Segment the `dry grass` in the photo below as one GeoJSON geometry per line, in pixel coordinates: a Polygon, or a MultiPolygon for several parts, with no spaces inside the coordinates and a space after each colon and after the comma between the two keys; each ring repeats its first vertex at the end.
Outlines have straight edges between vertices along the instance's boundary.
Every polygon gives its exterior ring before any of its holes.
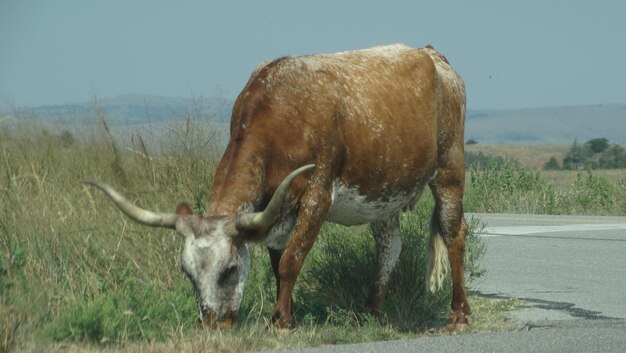
{"type": "MultiPolygon", "coordinates": [[[[397,316],[391,324],[381,324],[353,310],[354,300],[316,317],[315,310],[325,310],[322,291],[308,283],[294,299],[307,312],[300,314],[296,330],[286,333],[267,329],[266,321],[273,302],[273,276],[263,249],[254,250],[258,255],[246,292],[250,293],[242,306],[250,313],[239,329],[227,332],[207,332],[193,329],[194,303],[187,280],[178,269],[181,243],[175,234],[165,230],[149,229],[126,220],[102,195],[81,184],[86,177],[95,177],[114,184],[134,201],[148,208],[160,211],[171,211],[177,202],[186,198],[198,212],[204,207],[222,145],[209,125],[191,119],[161,127],[156,131],[106,126],[105,116],[99,116],[99,126],[66,131],[66,127],[14,126],[10,128],[0,125],[0,322],[0,352],[11,349],[27,352],[52,351],[83,352],[163,352],[167,351],[232,352],[415,337],[422,334],[421,315],[441,321],[446,315],[447,297],[443,306],[414,313],[417,300],[402,304],[391,295],[388,302],[396,306],[390,313],[397,316]],[[150,296],[161,315],[175,315],[167,320],[133,313],[123,315],[124,320],[131,317],[138,328],[133,336],[129,326],[105,335],[102,339],[85,342],[87,333],[77,332],[76,323],[94,324],[85,315],[94,312],[114,321],[124,309],[120,305],[135,305],[135,309],[156,313],[140,302],[150,296]],[[61,322],[60,339],[80,341],[71,343],[54,342],[45,328],[61,322]],[[413,321],[399,329],[397,317],[410,316],[413,321]]],[[[511,328],[505,313],[516,306],[515,301],[494,301],[473,297],[472,330],[498,330],[511,328]]],[[[568,147],[544,146],[476,146],[467,148],[520,160],[523,165],[543,165],[548,158],[568,147]]],[[[337,263],[312,254],[307,264],[318,273],[345,270],[348,261],[337,263]]],[[[355,270],[349,277],[351,288],[332,288],[351,300],[368,287],[356,281],[363,271],[355,270]]],[[[547,181],[566,188],[577,176],[570,172],[547,172],[547,181]]],[[[346,237],[358,230],[327,227],[327,232],[342,233],[336,238],[347,239],[352,246],[368,237],[346,237]]],[[[426,222],[410,221],[418,234],[428,223],[428,210],[416,217],[426,222]]],[[[424,299],[428,309],[441,304],[442,299],[432,297],[424,299]]],[[[533,196],[521,189],[519,199],[533,196]]],[[[620,172],[611,172],[609,177],[620,180],[620,172]]],[[[490,191],[497,182],[491,181],[486,183],[490,191]]],[[[528,199],[535,206],[543,201],[528,199]]],[[[429,321],[434,328],[442,322],[429,321]]],[[[510,190],[500,193],[510,197],[510,190]]],[[[486,196],[491,203],[497,198],[486,196]]],[[[516,170],[509,177],[517,177],[516,170]]]]}
{"type": "MultiPolygon", "coordinates": [[[[139,130],[125,130],[107,125],[103,115],[97,127],[72,129],[36,125],[0,127],[0,298],[0,349],[30,352],[48,351],[139,352],[187,351],[204,352],[231,352],[414,337],[422,330],[414,321],[399,330],[397,324],[382,324],[347,308],[332,308],[319,317],[314,310],[325,310],[319,290],[307,282],[295,296],[296,303],[310,312],[299,313],[297,328],[288,334],[267,329],[265,321],[273,303],[273,278],[263,249],[256,249],[257,258],[242,307],[250,313],[238,330],[218,333],[195,330],[190,322],[194,321],[195,310],[189,284],[179,268],[180,239],[173,232],[141,226],[122,217],[103,195],[82,185],[84,178],[95,177],[115,185],[132,200],[147,208],[159,211],[171,211],[178,201],[187,199],[198,212],[204,207],[221,149],[221,141],[215,141],[210,126],[191,119],[169,125],[151,135],[139,130]],[[105,319],[93,323],[93,312],[105,319]],[[104,330],[102,322],[118,330],[104,330]],[[72,343],[56,343],[53,338],[72,343]]],[[[424,299],[435,308],[429,313],[440,321],[447,316],[448,298],[442,295],[424,299]]],[[[480,318],[472,322],[478,327],[506,327],[506,322],[493,316],[489,325],[483,325],[480,318]]],[[[409,312],[398,305],[393,311],[401,314],[409,312]]],[[[312,254],[308,264],[321,263],[312,254]]],[[[350,290],[367,292],[367,286],[350,290]]],[[[424,224],[429,223],[429,216],[423,216],[424,224]]],[[[441,324],[431,321],[426,324],[434,326],[441,324]]],[[[339,265],[326,269],[333,272],[339,265]]]]}
{"type": "MultiPolygon", "coordinates": [[[[565,191],[573,185],[578,175],[579,171],[563,170],[542,170],[540,173],[547,183],[553,186],[558,191],[565,191]]],[[[614,169],[606,170],[599,169],[601,170],[594,170],[593,173],[594,174],[607,179],[609,182],[617,184],[626,178],[626,169],[614,169]]]]}
{"type": "Polygon", "coordinates": [[[490,156],[496,156],[519,162],[523,166],[537,170],[542,169],[545,163],[554,155],[558,160],[562,160],[570,147],[566,145],[500,145],[477,144],[466,146],[466,152],[483,153],[490,156]]]}
{"type": "MultiPolygon", "coordinates": [[[[543,170],[543,166],[553,156],[561,162],[571,146],[569,145],[544,145],[540,144],[534,145],[506,145],[476,144],[476,145],[466,145],[466,152],[482,153],[488,156],[502,157],[507,160],[512,160],[527,168],[537,170],[546,182],[554,187],[556,191],[564,192],[573,185],[577,177],[578,171],[572,170],[543,170]]],[[[616,184],[626,177],[626,169],[617,169],[607,170],[599,169],[593,171],[594,174],[607,179],[609,181],[616,184]]],[[[468,181],[467,187],[471,187],[468,181]]]]}

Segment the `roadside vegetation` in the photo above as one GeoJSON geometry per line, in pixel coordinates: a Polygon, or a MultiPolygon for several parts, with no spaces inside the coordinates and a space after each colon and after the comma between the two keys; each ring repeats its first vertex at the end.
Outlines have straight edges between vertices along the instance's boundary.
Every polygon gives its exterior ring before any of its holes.
{"type": "Polygon", "coordinates": [[[544,169],[558,169],[562,166],[563,169],[574,170],[582,168],[601,169],[622,169],[626,168],[626,149],[620,145],[612,144],[605,138],[596,138],[590,140],[583,144],[579,144],[576,139],[573,144],[563,159],[561,165],[555,158],[551,158],[544,167],[544,169]]]}
{"type": "MultiPolygon", "coordinates": [[[[0,350],[39,351],[62,348],[67,351],[188,351],[230,352],[413,337],[417,334],[433,334],[447,320],[451,284],[438,294],[427,293],[424,286],[425,246],[433,200],[427,191],[415,209],[402,216],[403,251],[385,306],[386,317],[381,323],[365,312],[364,304],[370,285],[375,249],[368,227],[342,227],[327,223],[307,261],[294,292],[296,328],[287,335],[267,327],[275,297],[274,279],[264,247],[251,246],[252,270],[246,286],[237,330],[222,332],[196,330],[197,311],[192,287],[179,268],[182,243],[175,232],[145,227],[128,220],[100,193],[81,184],[88,176],[110,183],[143,207],[170,213],[179,201],[188,200],[196,212],[203,212],[223,143],[202,116],[193,115],[182,121],[144,131],[108,126],[102,113],[92,127],[44,127],[33,124],[0,125],[0,350]]],[[[626,215],[626,179],[615,182],[583,169],[569,189],[559,192],[537,172],[504,158],[482,157],[469,168],[465,211],[626,215]]],[[[508,328],[503,316],[517,304],[513,301],[496,302],[473,296],[472,330],[496,330],[508,328]]],[[[485,250],[478,234],[481,224],[473,223],[468,237],[467,272],[469,290],[485,274],[479,263],[485,250]]]]}
{"type": "Polygon", "coordinates": [[[469,187],[466,194],[465,203],[466,210],[474,212],[544,214],[589,215],[620,216],[626,215],[626,175],[616,176],[614,181],[591,169],[574,171],[575,175],[565,172],[565,177],[574,178],[566,188],[554,186],[561,181],[556,179],[554,172],[547,175],[557,181],[549,181],[541,171],[529,169],[514,161],[497,158],[470,166],[469,187]]]}

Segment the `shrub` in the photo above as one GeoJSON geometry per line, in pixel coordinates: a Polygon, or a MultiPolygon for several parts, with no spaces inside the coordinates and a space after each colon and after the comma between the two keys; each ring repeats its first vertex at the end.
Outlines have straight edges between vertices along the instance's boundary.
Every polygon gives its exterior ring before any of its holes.
{"type": "Polygon", "coordinates": [[[557,195],[553,188],[541,178],[539,172],[522,167],[515,163],[507,160],[502,163],[489,162],[484,166],[479,164],[471,168],[470,173],[471,188],[466,193],[466,209],[475,212],[502,212],[552,214],[556,211],[557,195]]]}
{"type": "Polygon", "coordinates": [[[178,286],[174,289],[164,290],[154,282],[144,283],[137,280],[129,265],[122,275],[123,283],[111,291],[106,284],[100,293],[93,298],[85,298],[70,305],[58,318],[47,325],[46,332],[52,339],[64,341],[70,340],[74,341],[87,340],[97,342],[122,342],[139,339],[148,340],[162,340],[166,338],[167,333],[182,331],[195,326],[197,311],[194,294],[188,284],[178,286]]]}
{"type": "Polygon", "coordinates": [[[561,168],[561,167],[555,156],[552,156],[544,165],[543,169],[546,170],[560,170],[561,168]]]}
{"type": "Polygon", "coordinates": [[[605,151],[609,146],[609,141],[605,138],[596,138],[588,141],[586,143],[594,154],[597,153],[601,153],[605,151]]]}
{"type": "Polygon", "coordinates": [[[482,152],[465,152],[465,168],[470,169],[473,167],[480,165],[484,167],[484,166],[491,165],[491,166],[496,165],[505,164],[505,159],[499,156],[486,155],[482,152]]]}
{"type": "Polygon", "coordinates": [[[564,158],[562,166],[566,169],[574,170],[583,168],[604,169],[626,168],[626,153],[624,148],[616,144],[611,145],[606,138],[596,138],[589,141],[582,145],[578,144],[576,139],[564,158]]]}
{"type": "Polygon", "coordinates": [[[621,211],[626,211],[626,201],[623,196],[626,191],[624,188],[626,178],[618,184],[611,183],[608,179],[600,175],[594,174],[590,168],[585,172],[579,170],[575,180],[563,198],[563,205],[564,213],[573,214],[594,214],[598,215],[615,213],[608,210],[621,211]]]}

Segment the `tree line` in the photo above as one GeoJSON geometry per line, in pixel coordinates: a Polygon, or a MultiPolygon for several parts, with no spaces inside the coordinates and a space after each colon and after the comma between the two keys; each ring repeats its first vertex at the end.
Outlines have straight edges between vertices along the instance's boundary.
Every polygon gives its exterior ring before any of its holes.
{"type": "Polygon", "coordinates": [[[605,138],[595,138],[584,143],[580,143],[575,139],[572,145],[560,163],[555,156],[551,157],[543,167],[547,170],[553,170],[564,169],[568,170],[585,169],[589,168],[594,169],[611,169],[626,168],[626,149],[620,145],[611,143],[605,138]]]}

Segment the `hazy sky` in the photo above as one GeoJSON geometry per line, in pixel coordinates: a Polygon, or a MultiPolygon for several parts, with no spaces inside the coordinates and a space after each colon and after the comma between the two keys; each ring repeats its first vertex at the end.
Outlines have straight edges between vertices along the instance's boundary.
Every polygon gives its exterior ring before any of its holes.
{"type": "Polygon", "coordinates": [[[626,103],[626,1],[531,0],[455,1],[384,0],[372,1],[311,0],[305,1],[176,1],[0,0],[0,104],[8,102],[20,106],[79,102],[129,93],[135,93],[183,97],[220,95],[233,99],[242,88],[257,62],[286,55],[342,51],[398,42],[420,47],[430,43],[445,54],[466,82],[469,108],[513,108],[581,104],[626,103]]]}

